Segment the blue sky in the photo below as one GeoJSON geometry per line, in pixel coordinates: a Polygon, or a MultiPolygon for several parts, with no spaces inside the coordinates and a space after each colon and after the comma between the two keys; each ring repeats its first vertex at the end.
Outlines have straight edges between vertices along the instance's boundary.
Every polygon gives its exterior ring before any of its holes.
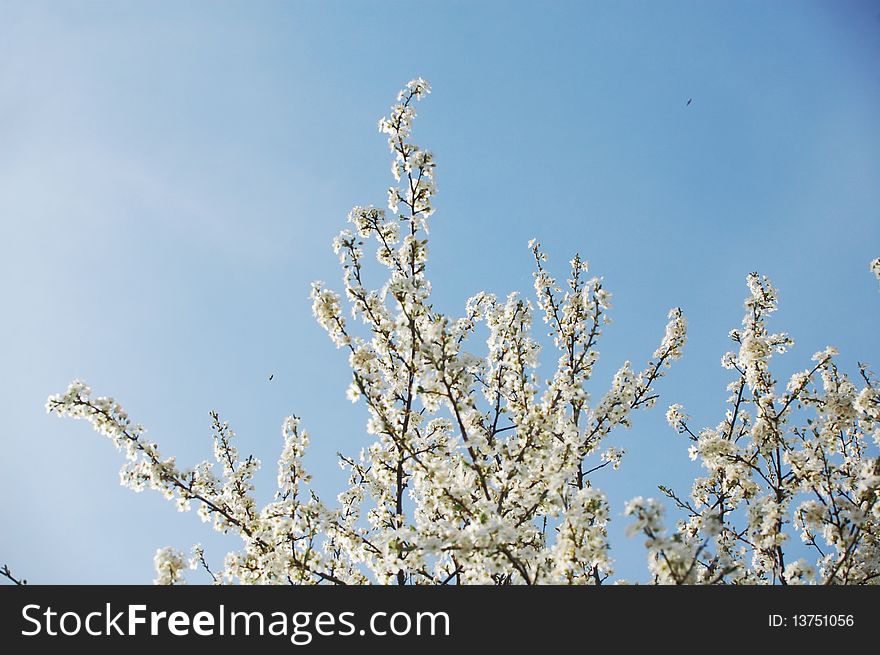
{"type": "Polygon", "coordinates": [[[623,536],[622,503],[634,495],[655,495],[658,482],[686,491],[695,468],[686,455],[687,443],[664,425],[663,406],[683,402],[699,425],[714,425],[722,416],[728,374],[718,366],[730,329],[740,324],[745,274],[758,269],[780,288],[782,306],[773,327],[792,332],[797,347],[779,362],[779,377],[805,366],[813,352],[834,343],[850,372],[859,359],[879,364],[880,293],[866,266],[880,251],[880,2],[472,2],[408,3],[384,2],[0,2],[0,290],[1,294],[0,559],[33,582],[150,582],[155,548],[204,543],[213,562],[234,545],[153,493],[134,494],[118,485],[119,453],[86,425],[45,415],[44,400],[77,376],[122,402],[168,453],[189,464],[211,456],[209,410],[216,409],[238,430],[241,449],[263,460],[262,491],[272,487],[283,416],[297,412],[314,437],[309,461],[319,491],[329,499],[344,483],[333,453],[357,451],[364,443],[365,408],[347,403],[348,364],[311,318],[307,289],[314,278],[339,286],[340,274],[329,244],[353,204],[383,204],[390,179],[385,141],[374,127],[404,81],[419,75],[431,80],[435,93],[421,105],[414,139],[438,155],[438,212],[432,223],[431,268],[438,307],[457,314],[475,291],[530,291],[531,271],[527,240],[540,237],[561,277],[573,252],[581,251],[614,294],[615,306],[592,392],[600,395],[623,359],[644,362],[658,343],[669,307],[681,305],[690,319],[690,338],[684,358],[661,384],[661,406],[610,441],[629,450],[621,470],[596,475],[614,503],[613,549],[621,576],[644,577],[642,545],[623,536]]]}

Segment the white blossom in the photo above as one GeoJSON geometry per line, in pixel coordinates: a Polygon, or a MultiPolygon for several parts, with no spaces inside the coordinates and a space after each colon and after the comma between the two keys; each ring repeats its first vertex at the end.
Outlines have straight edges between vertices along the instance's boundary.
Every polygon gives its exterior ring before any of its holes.
{"type": "Polygon", "coordinates": [[[154,559],[154,567],[157,574],[153,584],[160,585],[164,585],[185,584],[182,574],[183,570],[190,568],[183,554],[171,548],[161,548],[157,550],[154,559]]]}
{"type": "MultiPolygon", "coordinates": [[[[603,584],[614,572],[607,527],[615,514],[597,483],[624,465],[624,448],[607,444],[636,422],[636,413],[657,403],[659,381],[683,353],[688,325],[680,309],[671,309],[658,347],[616,365],[616,373],[602,386],[593,380],[604,330],[611,324],[612,294],[578,253],[569,261],[567,272],[558,279],[539,240],[532,238],[533,295],[476,293],[456,316],[439,311],[432,298],[428,228],[434,214],[436,156],[411,140],[417,103],[431,92],[421,77],[408,83],[379,125],[390,149],[393,184],[388,191],[388,211],[368,204],[355,206],[332,245],[342,270],[340,291],[315,281],[310,294],[314,318],[349,361],[346,397],[366,410],[366,437],[339,460],[349,482],[332,501],[319,498],[303,463],[311,438],[297,415],[282,420],[275,495],[257,495],[254,483],[260,460],[241,455],[234,430],[212,411],[213,457],[188,469],[166,456],[113,398],[97,396],[80,380],[46,402],[49,413],[86,420],[125,454],[120,481],[133,490],[156,489],[183,511],[193,510],[216,530],[239,537],[239,549],[212,558],[198,545],[188,562],[180,552],[164,547],[156,553],[157,584],[183,584],[185,569],[199,568],[217,584],[603,584]],[[549,380],[539,366],[549,358],[549,380]]],[[[659,500],[638,498],[626,505],[631,534],[644,538],[651,581],[659,584],[864,583],[880,582],[880,465],[872,448],[880,444],[880,399],[876,378],[863,366],[856,382],[838,370],[832,347],[816,354],[813,365],[778,385],[770,363],[794,344],[786,333],[771,333],[766,324],[777,307],[778,294],[766,277],[750,274],[742,325],[729,333],[735,347],[721,359],[733,379],[727,388],[730,405],[717,425],[693,433],[682,404],[668,406],[666,421],[691,441],[689,455],[703,466],[687,499],[659,486],[685,516],[669,529],[664,522],[665,507],[659,500]],[[786,556],[795,532],[816,555],[814,563],[786,556]]]]}
{"type": "Polygon", "coordinates": [[[681,404],[670,405],[666,421],[679,432],[686,432],[693,442],[688,451],[691,460],[699,459],[708,474],[695,480],[688,500],[666,487],[659,487],[688,517],[679,523],[677,539],[664,536],[660,505],[637,498],[627,510],[637,518],[630,530],[647,534],[648,560],[656,582],[691,583],[878,584],[880,572],[880,461],[869,445],[880,446],[878,380],[861,365],[862,389],[836,368],[837,349],[830,347],[813,355],[813,367],[794,373],[780,393],[770,366],[773,355],[783,353],[793,344],[786,333],[769,333],[766,319],[777,309],[777,294],[767,278],[752,273],[746,280],[750,292],[741,329],[730,331],[730,338],[740,345],[739,351],[724,355],[721,366],[738,374],[728,387],[730,408],[718,426],[691,433],[681,404]],[[814,552],[815,562],[789,558],[789,542],[793,532],[814,552]]]}

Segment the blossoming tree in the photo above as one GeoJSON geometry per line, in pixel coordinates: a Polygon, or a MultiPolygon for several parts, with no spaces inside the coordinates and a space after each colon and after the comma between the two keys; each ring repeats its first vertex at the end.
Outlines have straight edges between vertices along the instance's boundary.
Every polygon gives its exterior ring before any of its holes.
{"type": "MultiPolygon", "coordinates": [[[[535,263],[533,300],[480,293],[467,301],[462,316],[446,316],[433,308],[427,270],[429,221],[433,214],[435,158],[410,140],[416,102],[431,92],[426,81],[416,78],[401,91],[389,115],[378,122],[393,154],[387,209],[358,205],[348,216],[351,226],[333,240],[343,273],[343,295],[316,281],[311,292],[314,317],[348,358],[352,375],[347,397],[367,407],[370,442],[356,455],[339,457],[349,475],[347,488],[330,504],[311,491],[302,460],[310,439],[297,416],[285,419],[274,500],[260,508],[251,482],[260,462],[240,456],[231,427],[213,412],[214,461],[183,469],[160,450],[112,397],[98,397],[80,380],[46,402],[50,413],[87,420],[125,453],[121,482],[135,490],[153,488],[220,531],[239,535],[243,547],[226,555],[222,569],[212,572],[199,546],[190,558],[170,548],[159,549],[155,561],[158,584],[183,583],[185,569],[202,567],[216,583],[601,584],[613,576],[607,533],[609,503],[590,478],[599,468],[617,467],[624,452],[602,445],[610,431],[629,426],[632,413],[657,403],[656,383],[683,351],[687,324],[679,309],[673,309],[659,345],[643,368],[624,363],[601,396],[587,393],[612,297],[599,277],[590,277],[587,262],[575,255],[565,282],[555,280],[539,242],[529,244],[535,263]],[[556,352],[556,369],[545,384],[537,376],[539,346],[532,333],[536,313],[549,329],[556,352]],[[388,278],[380,289],[365,285],[368,250],[388,278]]],[[[879,471],[877,457],[869,457],[868,437],[880,442],[880,393],[865,367],[861,391],[834,367],[832,349],[817,355],[813,368],[795,376],[781,394],[769,370],[770,356],[791,344],[786,334],[770,334],[764,326],[777,301],[769,281],[752,274],[744,328],[730,333],[740,349],[722,360],[737,375],[730,388],[732,407],[719,427],[694,434],[680,405],[669,407],[668,422],[693,440],[692,457],[701,457],[709,475],[695,481],[690,501],[660,487],[686,515],[675,534],[666,535],[657,501],[636,499],[626,509],[636,519],[632,531],[645,534],[650,569],[657,583],[740,583],[808,581],[863,582],[878,580],[879,471]],[[805,562],[785,560],[786,524],[792,520],[819,557],[817,574],[805,562]],[[812,409],[816,418],[796,423],[797,414],[812,409]]],[[[880,260],[871,267],[880,277],[880,260]]]]}

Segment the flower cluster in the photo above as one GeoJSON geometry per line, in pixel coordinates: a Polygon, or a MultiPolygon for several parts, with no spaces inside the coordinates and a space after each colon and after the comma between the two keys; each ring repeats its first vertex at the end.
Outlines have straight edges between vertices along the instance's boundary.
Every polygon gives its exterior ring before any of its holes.
{"type": "Polygon", "coordinates": [[[533,299],[479,293],[466,302],[462,316],[448,316],[434,309],[428,276],[428,220],[434,214],[435,158],[410,140],[416,103],[431,91],[426,81],[416,78],[401,91],[389,116],[378,121],[393,154],[387,209],[357,205],[348,216],[350,226],[332,242],[342,268],[342,294],[317,281],[310,292],[314,316],[337,347],[346,351],[352,374],[347,396],[367,408],[369,438],[357,456],[340,456],[350,484],[333,503],[325,503],[311,490],[302,460],[310,439],[295,416],[285,420],[275,499],[261,508],[255,500],[252,480],[260,462],[239,456],[232,429],[213,413],[214,459],[186,470],[162,455],[112,398],[95,397],[81,381],[47,402],[50,413],[88,420],[127,454],[121,481],[136,490],[158,489],[184,511],[194,507],[215,529],[240,535],[243,543],[214,573],[199,546],[189,564],[178,552],[163,548],[156,556],[157,583],[179,583],[186,567],[205,569],[215,582],[272,583],[526,584],[547,583],[601,584],[614,572],[607,536],[608,500],[593,482],[597,470],[620,467],[624,450],[602,445],[613,429],[630,426],[635,411],[655,405],[657,382],[683,351],[687,324],[679,309],[671,310],[661,343],[642,368],[623,362],[606,391],[593,398],[588,389],[599,354],[597,346],[608,319],[612,299],[601,277],[590,276],[588,262],[575,255],[566,282],[557,282],[546,266],[548,258],[536,240],[529,244],[535,263],[533,299]],[[541,348],[532,331],[537,316],[549,330],[557,361],[552,378],[544,384],[537,375],[541,348]],[[364,272],[370,247],[386,280],[378,289],[366,285],[364,272]]]}
{"type": "Polygon", "coordinates": [[[164,585],[185,584],[182,572],[189,567],[183,554],[171,548],[165,547],[157,550],[154,559],[154,566],[157,576],[154,583],[158,585],[164,585]]]}
{"type": "MultiPolygon", "coordinates": [[[[785,352],[793,343],[786,333],[769,333],[766,320],[777,309],[777,293],[767,278],[752,274],[746,279],[749,290],[742,327],[729,333],[739,349],[723,355],[722,365],[736,374],[728,387],[730,407],[719,425],[694,433],[681,404],[670,405],[666,417],[671,426],[691,440],[691,459],[699,459],[708,474],[695,480],[688,500],[666,487],[659,488],[686,515],[673,538],[665,537],[658,508],[639,499],[628,510],[638,518],[632,529],[648,535],[649,564],[659,583],[808,584],[876,584],[880,579],[880,459],[875,455],[880,444],[880,398],[876,377],[860,364],[861,388],[836,367],[837,352],[832,346],[813,355],[811,367],[791,375],[784,389],[779,389],[770,366],[772,355],[785,352]],[[791,539],[797,536],[815,555],[815,562],[791,558],[791,539]]],[[[880,262],[873,263],[872,270],[880,270],[880,262]]]]}
{"type": "MultiPolygon", "coordinates": [[[[339,456],[349,484],[331,504],[316,496],[302,462],[310,439],[297,416],[283,420],[275,497],[261,507],[252,484],[261,462],[240,455],[232,428],[212,412],[213,459],[186,469],[164,455],[112,397],[98,397],[80,380],[47,401],[48,412],[88,421],[125,453],[120,482],[136,491],[152,488],[222,532],[238,534],[243,544],[213,570],[199,545],[189,558],[168,547],[156,552],[157,584],[184,584],[186,570],[201,568],[216,585],[235,582],[263,584],[602,584],[614,574],[608,539],[609,501],[595,483],[597,471],[619,469],[626,451],[606,443],[612,431],[631,426],[636,410],[653,407],[658,397],[656,383],[683,351],[687,322],[678,308],[671,310],[661,342],[643,367],[624,361],[602,394],[590,393],[602,332],[610,323],[611,293],[578,254],[569,262],[567,279],[556,281],[539,241],[528,243],[534,263],[534,298],[477,293],[466,302],[460,317],[442,314],[433,306],[428,272],[428,220],[434,213],[435,157],[411,141],[416,104],[431,92],[424,79],[410,81],[378,128],[388,137],[394,182],[388,191],[387,210],[370,205],[355,206],[332,246],[342,269],[341,293],[315,281],[311,293],[313,314],[336,346],[347,354],[351,375],[346,397],[366,408],[368,437],[357,456],[339,456]],[[535,322],[543,323],[555,366],[548,381],[537,376],[543,343],[535,336],[535,322]],[[380,268],[385,281],[377,288],[365,283],[367,265],[380,268]],[[372,248],[375,263],[364,256],[372,248]]],[[[627,505],[631,534],[644,536],[652,580],[659,584],[866,584],[880,581],[880,385],[865,364],[853,380],[838,368],[834,347],[815,353],[811,365],[779,383],[770,364],[794,344],[788,334],[768,330],[779,296],[768,279],[753,272],[748,279],[743,324],[729,333],[734,347],[720,359],[731,375],[727,411],[717,425],[694,432],[682,403],[668,407],[666,422],[690,441],[689,456],[704,468],[686,497],[663,485],[658,487],[682,515],[673,531],[664,527],[665,506],[653,499],[636,498],[627,505]]],[[[879,258],[869,268],[880,279],[879,258]]]]}

